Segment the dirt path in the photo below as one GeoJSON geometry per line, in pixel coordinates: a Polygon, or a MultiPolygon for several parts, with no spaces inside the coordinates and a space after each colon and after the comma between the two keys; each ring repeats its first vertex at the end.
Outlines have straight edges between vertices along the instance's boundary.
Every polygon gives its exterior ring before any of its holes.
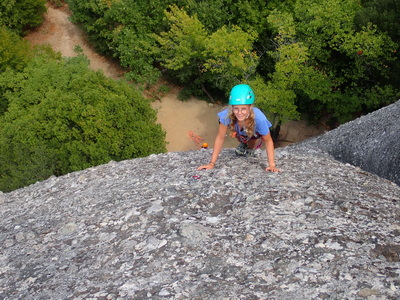
{"type": "Polygon", "coordinates": [[[80,28],[69,21],[70,12],[65,5],[61,8],[54,8],[48,5],[44,23],[35,31],[29,34],[26,38],[28,40],[33,44],[48,44],[56,51],[61,52],[62,55],[66,57],[72,57],[77,55],[74,51],[75,46],[79,45],[83,49],[83,53],[87,56],[90,61],[90,65],[92,69],[97,70],[102,69],[105,75],[116,79],[117,78],[123,76],[123,70],[119,67],[118,63],[95,52],[93,47],[89,43],[86,36],[80,28]]]}
{"type": "MultiPolygon", "coordinates": [[[[168,151],[185,151],[198,149],[198,145],[194,141],[198,136],[208,143],[209,147],[213,147],[214,138],[217,132],[217,118],[216,114],[223,108],[217,105],[211,105],[205,102],[195,99],[185,102],[177,100],[178,89],[173,87],[170,92],[159,101],[156,101],[153,105],[158,112],[158,121],[163,127],[167,133],[166,139],[168,143],[167,148],[168,151]]],[[[92,69],[97,70],[102,69],[105,75],[115,79],[123,76],[123,71],[119,66],[117,62],[96,53],[89,43],[85,35],[80,28],[70,22],[68,18],[70,13],[67,7],[55,8],[48,6],[44,24],[25,38],[34,44],[50,44],[55,51],[59,51],[63,56],[68,57],[77,56],[73,49],[78,45],[83,49],[83,53],[88,57],[92,69]]],[[[281,146],[300,141],[309,137],[324,133],[324,128],[315,126],[309,126],[303,121],[293,121],[283,125],[281,129],[280,140],[276,146],[281,146]]],[[[227,138],[223,147],[236,147],[237,143],[233,138],[227,138]]]]}

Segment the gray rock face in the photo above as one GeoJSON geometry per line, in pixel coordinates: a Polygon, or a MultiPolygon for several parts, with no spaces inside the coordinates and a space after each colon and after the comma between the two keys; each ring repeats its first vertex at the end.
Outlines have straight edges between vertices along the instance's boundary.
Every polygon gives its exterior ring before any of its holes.
{"type": "Polygon", "coordinates": [[[302,143],[295,145],[295,147],[310,147],[319,149],[328,153],[340,161],[358,166],[367,171],[376,174],[381,177],[388,179],[400,185],[400,100],[393,104],[340,126],[336,129],[331,131],[312,140],[308,140],[302,143]]]}
{"type": "Polygon", "coordinates": [[[324,154],[287,148],[277,149],[277,163],[284,173],[268,173],[264,171],[266,158],[262,152],[255,158],[234,157],[233,149],[223,149],[216,169],[197,172],[196,166],[209,161],[211,150],[164,154],[104,165],[44,181],[0,196],[1,209],[0,224],[0,298],[5,299],[365,299],[398,299],[400,295],[400,211],[399,204],[400,186],[348,164],[343,164],[324,154]]]}
{"type": "MultiPolygon", "coordinates": [[[[398,146],[396,124],[377,118],[373,114],[322,137],[276,151],[276,160],[283,173],[265,173],[266,154],[259,152],[256,158],[235,157],[233,149],[223,149],[215,169],[197,172],[196,167],[210,160],[211,150],[163,154],[99,166],[41,182],[6,194],[0,192],[0,299],[317,299],[400,299],[400,186],[355,166],[334,160],[327,152],[352,158],[365,168],[366,160],[358,155],[367,155],[372,162],[385,156],[389,160],[398,159],[398,153],[391,148],[380,147],[388,139],[398,146]],[[363,142],[361,127],[367,128],[367,142],[363,142]],[[383,149],[383,155],[374,155],[383,149]],[[354,147],[346,151],[345,145],[354,147]]],[[[398,103],[384,109],[384,116],[398,112],[398,103]]]]}

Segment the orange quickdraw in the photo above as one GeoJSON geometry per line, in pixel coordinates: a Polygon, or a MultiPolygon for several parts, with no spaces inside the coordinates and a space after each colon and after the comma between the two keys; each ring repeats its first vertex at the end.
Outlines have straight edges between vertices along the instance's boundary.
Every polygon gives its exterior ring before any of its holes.
{"type": "Polygon", "coordinates": [[[189,136],[193,141],[198,148],[202,148],[203,147],[203,143],[205,140],[205,139],[199,136],[192,131],[189,131],[189,136]]]}

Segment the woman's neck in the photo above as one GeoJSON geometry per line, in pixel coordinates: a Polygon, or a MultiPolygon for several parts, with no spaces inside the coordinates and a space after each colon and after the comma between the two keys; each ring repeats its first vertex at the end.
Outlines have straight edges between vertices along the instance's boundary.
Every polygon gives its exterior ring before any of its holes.
{"type": "Polygon", "coordinates": [[[237,120],[237,123],[240,129],[241,130],[245,129],[247,125],[247,120],[245,120],[241,121],[237,120]]]}

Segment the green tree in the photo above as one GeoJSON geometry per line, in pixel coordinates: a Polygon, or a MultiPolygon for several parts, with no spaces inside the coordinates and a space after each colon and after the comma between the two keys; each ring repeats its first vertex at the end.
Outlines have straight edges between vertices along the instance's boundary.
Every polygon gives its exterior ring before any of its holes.
{"type": "Polygon", "coordinates": [[[211,94],[207,91],[207,87],[216,88],[224,91],[231,88],[235,84],[247,80],[255,73],[259,58],[257,54],[252,50],[252,45],[258,34],[244,32],[239,26],[225,26],[210,34],[206,30],[203,25],[196,16],[189,16],[185,10],[176,6],[171,6],[169,11],[166,11],[169,28],[165,31],[156,36],[159,46],[154,48],[155,57],[158,57],[162,66],[169,70],[177,71],[174,74],[181,84],[185,86],[193,87],[193,90],[199,89],[209,95],[210,99],[213,100],[211,94]]]}
{"type": "Polygon", "coordinates": [[[8,111],[0,119],[0,190],[7,191],[47,178],[50,174],[59,175],[109,162],[144,156],[154,153],[165,152],[165,133],[156,121],[156,113],[139,91],[124,81],[115,81],[106,77],[100,72],[95,72],[89,69],[87,59],[81,55],[74,58],[58,60],[45,60],[37,58],[31,61],[21,74],[9,69],[0,75],[0,83],[13,85],[13,92],[5,93],[9,103],[8,111]]]}
{"type": "Polygon", "coordinates": [[[24,30],[37,27],[42,24],[44,19],[43,15],[46,11],[46,0],[7,0],[0,2],[0,26],[5,26],[15,31],[19,34],[25,33],[24,30]]]}
{"type": "Polygon", "coordinates": [[[96,49],[103,54],[106,54],[110,56],[114,56],[115,46],[113,43],[112,32],[117,24],[113,24],[113,20],[108,16],[112,5],[115,1],[111,0],[107,1],[89,0],[67,0],[70,9],[73,13],[69,20],[80,25],[83,30],[87,33],[90,40],[96,49]]]}
{"type": "Polygon", "coordinates": [[[274,12],[270,15],[268,21],[277,29],[277,34],[274,40],[276,51],[269,54],[275,58],[275,68],[268,81],[266,82],[259,76],[248,83],[254,88],[257,98],[257,105],[264,110],[273,124],[273,128],[279,128],[280,125],[288,120],[300,118],[300,114],[297,108],[296,101],[298,97],[299,90],[310,99],[319,99],[323,98],[330,93],[330,81],[327,75],[310,65],[308,49],[304,44],[296,39],[295,23],[291,14],[274,12]]]}
{"type": "Polygon", "coordinates": [[[243,31],[240,27],[236,26],[229,27],[223,26],[215,32],[211,34],[207,40],[205,53],[207,58],[204,64],[204,69],[214,76],[210,76],[209,83],[222,90],[230,90],[232,86],[241,82],[245,82],[254,76],[259,62],[259,56],[253,49],[253,44],[258,35],[255,32],[249,33],[243,31]]]}
{"type": "Polygon", "coordinates": [[[164,12],[170,25],[169,29],[155,36],[159,46],[154,46],[153,51],[154,55],[158,58],[163,67],[170,70],[177,71],[176,73],[181,83],[188,83],[199,76],[203,70],[199,69],[205,60],[207,32],[201,22],[195,17],[190,17],[185,10],[172,5],[169,10],[164,12]]]}
{"type": "Polygon", "coordinates": [[[400,75],[398,71],[400,68],[400,24],[399,20],[400,2],[399,0],[365,0],[361,2],[362,8],[358,10],[355,19],[355,25],[359,30],[372,24],[373,24],[378,28],[380,32],[386,33],[392,40],[393,42],[397,44],[397,48],[393,50],[396,60],[386,62],[388,74],[387,78],[380,78],[384,80],[396,89],[400,89],[400,75]]]}
{"type": "Polygon", "coordinates": [[[3,26],[4,27],[0,27],[0,72],[4,72],[6,68],[11,68],[17,70],[22,70],[30,59],[32,55],[31,49],[28,41],[22,39],[15,33],[3,26]]]}
{"type": "MultiPolygon", "coordinates": [[[[385,64],[393,58],[391,54],[395,46],[387,35],[379,33],[374,26],[365,27],[361,30],[356,30],[353,19],[360,6],[355,0],[330,0],[323,3],[315,0],[297,0],[293,14],[273,13],[268,20],[278,29],[278,35],[287,35],[291,38],[282,45],[278,43],[276,55],[279,59],[277,65],[278,67],[282,58],[287,58],[282,51],[288,48],[285,43],[302,45],[307,57],[301,61],[305,67],[301,67],[299,84],[288,88],[296,94],[297,104],[299,99],[309,107],[321,107],[310,104],[314,102],[318,102],[342,122],[352,119],[354,113],[364,110],[373,110],[391,101],[395,91],[388,86],[380,84],[378,78],[387,76],[385,64]],[[323,93],[317,92],[322,87],[323,93]],[[325,89],[330,86],[329,92],[325,89]]],[[[294,66],[298,57],[294,56],[287,61],[287,66],[294,66]]],[[[287,72],[285,65],[279,72],[287,72]]]]}
{"type": "MultiPolygon", "coordinates": [[[[32,58],[39,54],[43,57],[46,57],[50,59],[55,59],[61,57],[59,53],[55,53],[48,45],[43,45],[31,47],[28,42],[12,31],[4,27],[0,27],[0,73],[6,71],[8,68],[18,72],[24,69],[32,58]]],[[[1,77],[1,81],[8,81],[7,83],[3,82],[0,82],[0,116],[4,114],[8,107],[8,99],[4,96],[9,92],[13,92],[14,87],[18,85],[19,75],[14,78],[9,78],[1,77]]]]}
{"type": "Polygon", "coordinates": [[[355,22],[356,26],[360,29],[367,26],[370,23],[374,24],[378,27],[380,31],[387,33],[392,39],[392,40],[397,42],[400,41],[400,25],[399,21],[400,1],[398,0],[365,0],[361,2],[361,8],[357,12],[355,18],[355,22]]]}
{"type": "MultiPolygon", "coordinates": [[[[13,69],[19,71],[23,69],[31,58],[32,56],[32,52],[28,42],[22,39],[15,33],[8,29],[4,27],[0,27],[0,73],[4,72],[7,68],[13,69]]],[[[8,104],[8,100],[3,96],[7,90],[1,88],[5,85],[0,84],[0,116],[7,110],[8,104]]],[[[11,88],[10,86],[7,88],[11,88]]]]}
{"type": "Polygon", "coordinates": [[[255,82],[267,90],[270,100],[261,101],[274,112],[278,124],[290,117],[298,117],[300,112],[310,114],[317,119],[323,115],[333,116],[343,122],[352,118],[355,113],[371,111],[396,100],[399,96],[398,63],[398,48],[396,15],[388,6],[397,7],[398,0],[367,0],[362,2],[355,0],[328,0],[323,2],[315,0],[273,0],[269,1],[255,0],[221,0],[199,1],[190,0],[146,1],[114,0],[68,0],[76,21],[81,23],[96,43],[121,62],[130,72],[128,78],[137,82],[154,82],[162,73],[169,80],[184,86],[189,95],[215,97],[225,97],[232,85],[238,82],[255,82]],[[388,17],[390,26],[383,18],[378,19],[373,13],[375,9],[388,17]]]}
{"type": "Polygon", "coordinates": [[[178,3],[181,1],[162,0],[135,1],[127,0],[106,0],[102,1],[94,0],[68,0],[69,6],[73,12],[72,21],[81,25],[84,30],[88,33],[91,41],[100,52],[118,59],[123,67],[127,69],[127,78],[140,83],[154,83],[160,76],[160,72],[155,66],[154,58],[149,51],[154,45],[155,41],[152,34],[161,32],[165,25],[165,19],[163,11],[172,3],[178,3]]]}

